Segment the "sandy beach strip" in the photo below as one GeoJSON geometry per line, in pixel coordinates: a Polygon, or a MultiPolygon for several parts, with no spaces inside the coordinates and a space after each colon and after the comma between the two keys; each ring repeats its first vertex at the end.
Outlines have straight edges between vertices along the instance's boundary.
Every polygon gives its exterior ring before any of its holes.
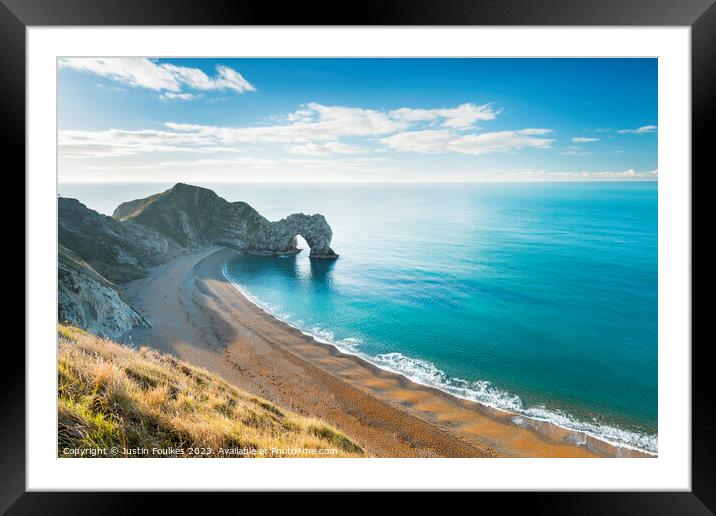
{"type": "Polygon", "coordinates": [[[417,384],[402,376],[379,368],[358,357],[342,353],[332,345],[319,342],[268,314],[241,294],[223,275],[223,265],[237,254],[234,250],[214,247],[184,256],[152,270],[146,278],[129,283],[122,291],[123,297],[152,321],[153,328],[135,328],[124,340],[137,345],[145,344],[217,373],[236,386],[298,413],[320,418],[337,427],[361,444],[369,455],[383,457],[634,457],[647,455],[611,445],[583,434],[569,431],[552,424],[519,418],[520,424],[515,423],[515,415],[455,397],[433,388],[417,384]]]}

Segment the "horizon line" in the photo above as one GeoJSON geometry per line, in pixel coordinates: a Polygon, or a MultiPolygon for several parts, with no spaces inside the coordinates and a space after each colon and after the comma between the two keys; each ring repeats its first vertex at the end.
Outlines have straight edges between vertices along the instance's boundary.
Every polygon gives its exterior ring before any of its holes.
{"type": "Polygon", "coordinates": [[[481,184],[498,183],[502,184],[509,183],[529,184],[540,183],[633,183],[658,182],[658,178],[634,178],[612,179],[600,179],[530,180],[483,180],[479,181],[471,180],[399,181],[238,181],[216,180],[202,180],[198,181],[192,180],[109,180],[91,180],[85,181],[73,180],[65,181],[57,180],[56,184],[167,184],[188,183],[211,184],[481,184]]]}

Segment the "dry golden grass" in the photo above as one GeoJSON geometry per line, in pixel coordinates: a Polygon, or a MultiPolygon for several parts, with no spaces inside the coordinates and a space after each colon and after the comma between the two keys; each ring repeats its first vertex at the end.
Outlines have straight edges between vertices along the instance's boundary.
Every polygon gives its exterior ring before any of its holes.
{"type": "Polygon", "coordinates": [[[58,374],[58,424],[59,456],[77,456],[77,450],[105,450],[98,456],[193,456],[189,451],[214,457],[248,455],[236,453],[257,449],[255,456],[363,457],[362,449],[342,433],[318,420],[302,417],[279,408],[269,402],[238,390],[216,375],[145,347],[137,350],[94,336],[76,328],[60,325],[58,329],[59,343],[58,374]],[[289,454],[271,453],[272,449],[295,450],[289,454]],[[314,450],[325,450],[322,454],[310,453],[314,450]]]}

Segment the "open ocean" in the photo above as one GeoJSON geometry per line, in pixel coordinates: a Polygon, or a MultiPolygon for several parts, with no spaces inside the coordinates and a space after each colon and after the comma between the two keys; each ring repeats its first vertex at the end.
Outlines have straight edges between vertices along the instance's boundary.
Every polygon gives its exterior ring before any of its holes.
{"type": "MultiPolygon", "coordinates": [[[[227,265],[226,276],[265,310],[305,332],[392,371],[459,396],[580,431],[616,444],[653,452],[657,452],[657,252],[657,182],[623,183],[407,184],[201,184],[229,200],[244,200],[272,221],[296,212],[325,214],[334,234],[332,247],[341,257],[334,262],[308,260],[308,249],[292,258],[242,256],[227,265]]],[[[60,184],[58,191],[108,215],[119,203],[161,191],[171,184],[99,184],[60,184]]]]}

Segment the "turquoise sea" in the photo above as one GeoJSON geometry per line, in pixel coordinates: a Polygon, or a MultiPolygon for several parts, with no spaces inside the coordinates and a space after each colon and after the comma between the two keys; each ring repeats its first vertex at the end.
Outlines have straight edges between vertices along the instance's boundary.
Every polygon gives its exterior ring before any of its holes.
{"type": "MultiPolygon", "coordinates": [[[[383,367],[458,396],[581,431],[622,446],[657,452],[657,184],[653,182],[614,183],[415,184],[203,184],[229,200],[245,200],[272,221],[294,212],[323,213],[334,230],[333,248],[341,257],[334,262],[308,260],[308,250],[292,258],[241,256],[227,265],[226,276],[264,309],[305,332],[383,367]]],[[[90,207],[109,215],[119,202],[155,193],[172,185],[165,184],[60,184],[61,195],[78,198],[90,207]]]]}

